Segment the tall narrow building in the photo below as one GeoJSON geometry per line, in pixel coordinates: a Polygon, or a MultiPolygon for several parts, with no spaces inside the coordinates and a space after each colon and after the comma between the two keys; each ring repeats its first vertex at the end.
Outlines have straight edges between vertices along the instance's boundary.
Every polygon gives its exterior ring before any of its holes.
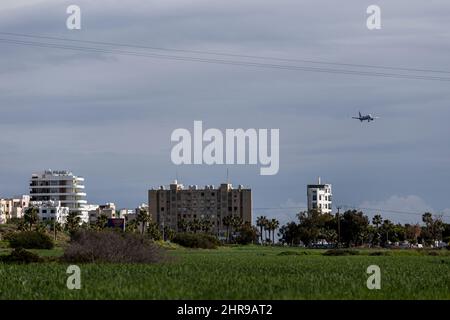
{"type": "Polygon", "coordinates": [[[332,213],[332,188],[331,184],[323,184],[319,176],[317,184],[311,184],[307,185],[307,194],[308,210],[312,210],[316,209],[324,213],[332,213]]]}
{"type": "Polygon", "coordinates": [[[31,178],[30,183],[30,191],[31,201],[59,201],[62,207],[68,207],[71,212],[78,212],[83,222],[88,222],[88,212],[86,208],[87,203],[84,182],[84,178],[76,176],[71,172],[65,171],[46,170],[46,171],[39,173],[34,173],[31,178]]]}
{"type": "Polygon", "coordinates": [[[205,219],[212,223],[212,232],[217,234],[222,237],[225,235],[227,227],[222,223],[225,216],[236,216],[242,218],[243,222],[252,223],[252,198],[251,189],[247,189],[240,185],[237,189],[230,184],[222,184],[217,188],[209,184],[203,188],[198,188],[195,184],[186,188],[175,180],[168,189],[162,186],[158,189],[153,189],[148,191],[149,205],[149,212],[153,221],[155,221],[160,227],[167,226],[175,230],[179,231],[180,227],[178,222],[182,221],[186,222],[205,219]]]}

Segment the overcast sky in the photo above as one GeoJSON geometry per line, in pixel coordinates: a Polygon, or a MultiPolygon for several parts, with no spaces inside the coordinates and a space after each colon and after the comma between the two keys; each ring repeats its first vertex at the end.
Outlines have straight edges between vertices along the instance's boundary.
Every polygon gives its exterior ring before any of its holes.
{"type": "MultiPolygon", "coordinates": [[[[28,180],[33,172],[49,169],[67,169],[85,177],[89,203],[115,202],[119,207],[133,207],[147,200],[147,189],[172,182],[177,172],[181,183],[202,185],[223,183],[226,178],[226,166],[175,166],[170,159],[170,135],[175,128],[186,128],[192,131],[194,120],[202,120],[205,128],[280,128],[280,172],[274,176],[259,176],[259,166],[230,166],[230,182],[252,187],[255,208],[278,207],[304,207],[306,202],[306,184],[315,182],[320,175],[323,182],[333,183],[334,204],[415,212],[431,211],[450,215],[449,190],[450,82],[369,77],[200,63],[12,45],[0,41],[0,198],[28,192],[28,180]],[[382,118],[369,124],[350,119],[359,112],[376,114],[382,118]]],[[[0,31],[160,47],[274,57],[440,70],[450,71],[450,4],[447,0],[421,1],[377,1],[382,10],[382,30],[369,31],[366,26],[366,7],[375,2],[357,0],[345,1],[345,7],[339,7],[335,0],[289,1],[285,0],[121,1],[2,0],[0,4],[0,31]],[[82,12],[82,30],[66,30],[66,7],[71,4],[80,5],[82,12]]],[[[263,214],[280,219],[283,223],[293,218],[298,209],[275,210],[255,209],[254,216],[263,214]]],[[[420,222],[420,216],[382,212],[383,216],[402,222],[420,222]]],[[[450,74],[428,74],[446,77],[450,74]]],[[[12,38],[0,34],[1,39],[12,38]]]]}

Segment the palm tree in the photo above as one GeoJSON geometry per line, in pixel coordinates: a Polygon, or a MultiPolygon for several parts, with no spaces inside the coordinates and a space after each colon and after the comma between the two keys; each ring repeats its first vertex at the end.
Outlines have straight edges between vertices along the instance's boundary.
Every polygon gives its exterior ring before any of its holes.
{"type": "Polygon", "coordinates": [[[225,216],[222,221],[223,225],[227,228],[227,241],[229,241],[230,237],[230,227],[232,224],[232,216],[230,215],[226,216],[225,216]]]}
{"type": "Polygon", "coordinates": [[[25,211],[24,218],[25,224],[29,225],[29,231],[33,230],[32,229],[32,226],[37,223],[39,218],[38,215],[38,209],[34,207],[30,207],[25,211]]]}
{"type": "Polygon", "coordinates": [[[50,229],[50,231],[53,232],[54,236],[54,239],[56,242],[57,238],[57,232],[61,232],[62,230],[62,224],[55,220],[53,220],[49,223],[50,229]]]}
{"type": "Polygon", "coordinates": [[[147,210],[141,209],[139,209],[139,211],[136,217],[136,221],[141,224],[141,234],[144,234],[145,228],[145,227],[151,220],[151,218],[147,210]]]}
{"type": "Polygon", "coordinates": [[[194,233],[197,233],[197,231],[201,230],[201,221],[196,218],[195,218],[189,222],[189,226],[190,230],[194,233]]]}
{"type": "Polygon", "coordinates": [[[187,221],[185,220],[187,219],[179,219],[177,225],[178,225],[178,229],[182,231],[180,232],[187,232],[188,227],[189,225],[187,221]]]}
{"type": "Polygon", "coordinates": [[[201,231],[205,233],[209,233],[210,232],[213,225],[213,223],[207,218],[202,218],[200,221],[200,223],[201,231]]]}
{"type": "MultiPolygon", "coordinates": [[[[279,227],[279,221],[276,219],[271,219],[269,223],[270,229],[272,232],[272,244],[274,244],[274,236],[275,232],[279,227]]],[[[270,237],[270,234],[269,235],[270,237]]]]}
{"type": "Polygon", "coordinates": [[[260,234],[261,244],[263,244],[263,228],[265,227],[267,219],[266,216],[261,216],[257,218],[257,225],[260,229],[260,234]]]}
{"type": "Polygon", "coordinates": [[[269,224],[270,220],[269,219],[265,219],[263,226],[264,230],[264,241],[268,240],[267,239],[267,230],[269,234],[269,241],[270,239],[270,228],[269,224]]]}
{"type": "Polygon", "coordinates": [[[243,223],[243,219],[241,217],[237,216],[233,216],[231,220],[231,231],[233,236],[235,236],[235,232],[241,227],[243,223]]]}

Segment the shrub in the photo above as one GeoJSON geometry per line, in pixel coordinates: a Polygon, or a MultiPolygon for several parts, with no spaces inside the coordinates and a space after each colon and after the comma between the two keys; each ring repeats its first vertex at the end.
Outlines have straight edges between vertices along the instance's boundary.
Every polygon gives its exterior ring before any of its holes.
{"type": "Polygon", "coordinates": [[[391,256],[391,252],[387,251],[377,251],[369,253],[369,256],[391,256]]]}
{"type": "Polygon", "coordinates": [[[7,235],[6,240],[8,240],[11,248],[39,249],[52,249],[54,245],[53,240],[47,235],[41,232],[33,231],[22,231],[24,232],[11,233],[7,235]]]}
{"type": "Polygon", "coordinates": [[[162,250],[151,240],[141,235],[129,233],[122,233],[115,231],[105,231],[79,230],[73,234],[69,243],[63,254],[62,260],[67,262],[86,263],[102,262],[111,263],[154,263],[163,260],[162,250]]]}
{"type": "Polygon", "coordinates": [[[258,240],[258,231],[256,227],[252,226],[249,224],[244,224],[244,225],[240,227],[238,231],[239,231],[236,241],[239,244],[244,245],[257,242],[258,240]]]}
{"type": "Polygon", "coordinates": [[[220,244],[219,240],[215,237],[211,235],[199,233],[198,234],[190,233],[177,233],[172,241],[184,247],[193,248],[213,249],[217,248],[220,244]]]}
{"type": "Polygon", "coordinates": [[[0,257],[0,262],[9,263],[27,264],[30,263],[42,262],[44,260],[37,255],[22,248],[15,248],[9,255],[0,257]]]}
{"type": "Polygon", "coordinates": [[[307,252],[301,251],[303,252],[289,251],[283,251],[279,253],[278,256],[291,256],[293,255],[298,256],[303,255],[307,255],[307,252]]]}
{"type": "Polygon", "coordinates": [[[355,255],[359,255],[359,253],[357,250],[343,249],[330,249],[332,250],[328,250],[322,255],[329,256],[342,256],[355,255]]]}

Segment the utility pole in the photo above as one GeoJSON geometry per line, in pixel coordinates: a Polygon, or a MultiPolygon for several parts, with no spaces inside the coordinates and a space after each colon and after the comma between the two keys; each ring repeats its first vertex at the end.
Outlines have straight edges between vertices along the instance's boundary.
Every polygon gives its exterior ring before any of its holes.
{"type": "Polygon", "coordinates": [[[338,237],[338,249],[340,246],[340,211],[341,207],[339,206],[336,208],[338,209],[337,216],[337,221],[338,237]]]}

